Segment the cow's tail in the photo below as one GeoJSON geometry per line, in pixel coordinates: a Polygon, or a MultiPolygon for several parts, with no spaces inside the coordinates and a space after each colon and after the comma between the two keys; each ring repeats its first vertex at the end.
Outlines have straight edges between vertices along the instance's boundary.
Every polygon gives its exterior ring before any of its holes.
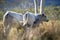
{"type": "MultiPolygon", "coordinates": [[[[3,15],[3,24],[5,24],[8,23],[6,22],[9,14],[8,14],[9,12],[7,12],[3,15]],[[6,22],[6,23],[5,23],[6,22]]],[[[3,26],[5,26],[3,25],[3,26]]]]}
{"type": "Polygon", "coordinates": [[[6,30],[7,26],[8,22],[7,24],[8,12],[6,12],[3,17],[3,22],[4,32],[4,36],[6,34],[6,30]]]}

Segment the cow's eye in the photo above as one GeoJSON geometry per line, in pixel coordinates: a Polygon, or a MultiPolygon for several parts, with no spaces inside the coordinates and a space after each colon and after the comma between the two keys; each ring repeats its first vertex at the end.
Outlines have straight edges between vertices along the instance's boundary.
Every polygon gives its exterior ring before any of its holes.
{"type": "Polygon", "coordinates": [[[45,17],[46,17],[46,16],[45,15],[45,17]]]}

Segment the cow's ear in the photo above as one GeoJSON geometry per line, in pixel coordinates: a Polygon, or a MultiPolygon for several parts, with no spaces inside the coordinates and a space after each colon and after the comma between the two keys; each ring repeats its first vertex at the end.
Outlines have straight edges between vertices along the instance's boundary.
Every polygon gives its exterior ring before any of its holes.
{"type": "Polygon", "coordinates": [[[41,15],[44,16],[44,14],[41,15]]]}

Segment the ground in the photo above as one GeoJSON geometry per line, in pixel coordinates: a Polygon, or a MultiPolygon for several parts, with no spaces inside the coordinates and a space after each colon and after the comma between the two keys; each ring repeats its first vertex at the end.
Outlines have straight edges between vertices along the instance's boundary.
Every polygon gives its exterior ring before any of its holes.
{"type": "MultiPolygon", "coordinates": [[[[60,21],[56,20],[51,20],[48,22],[43,22],[43,23],[38,26],[40,27],[35,27],[34,29],[34,27],[29,29],[29,30],[24,31],[24,29],[22,28],[18,30],[20,31],[17,31],[16,27],[15,29],[16,24],[12,25],[15,27],[11,28],[11,29],[8,36],[6,40],[41,40],[39,39],[44,40],[60,40],[60,21]]],[[[3,23],[4,22],[0,21],[0,40],[4,40],[3,39],[5,40],[3,34],[3,29],[4,31],[3,27],[4,29],[3,24],[3,23]]]]}

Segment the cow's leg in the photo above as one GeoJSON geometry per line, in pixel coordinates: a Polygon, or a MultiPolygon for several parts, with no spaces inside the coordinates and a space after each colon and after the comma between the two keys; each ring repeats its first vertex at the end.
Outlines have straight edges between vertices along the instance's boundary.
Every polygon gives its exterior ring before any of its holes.
{"type": "Polygon", "coordinates": [[[11,28],[12,23],[13,21],[11,16],[9,14],[6,19],[5,23],[8,23],[4,25],[7,25],[5,31],[6,31],[6,35],[7,37],[11,28]]]}
{"type": "Polygon", "coordinates": [[[3,36],[5,40],[7,37],[7,32],[8,22],[6,18],[3,22],[4,24],[3,23],[4,29],[4,33],[3,36]]]}
{"type": "Polygon", "coordinates": [[[7,25],[8,27],[7,21],[4,21],[4,36],[8,35],[7,34],[7,25]]]}
{"type": "Polygon", "coordinates": [[[7,35],[8,35],[13,24],[13,19],[10,17],[8,20],[8,24],[7,31],[7,35]]]}
{"type": "Polygon", "coordinates": [[[11,28],[11,22],[5,21],[4,24],[4,36],[7,37],[11,28]]]}

